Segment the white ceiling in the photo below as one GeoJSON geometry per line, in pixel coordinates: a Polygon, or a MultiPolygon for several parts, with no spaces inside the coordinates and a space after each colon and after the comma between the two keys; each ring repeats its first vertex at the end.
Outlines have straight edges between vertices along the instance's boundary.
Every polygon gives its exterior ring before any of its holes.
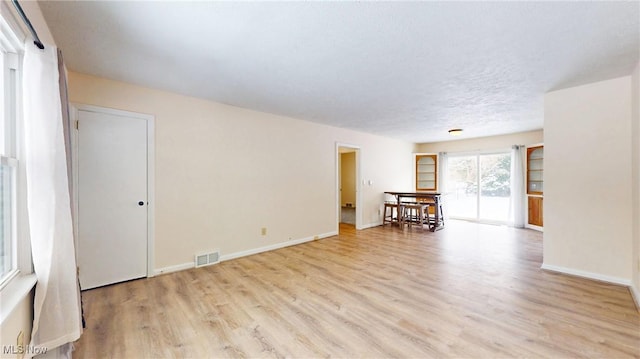
{"type": "Polygon", "coordinates": [[[458,127],[465,129],[463,138],[502,134],[543,128],[543,94],[547,91],[631,74],[639,59],[640,2],[289,2],[41,1],[40,6],[59,47],[63,50],[67,67],[72,70],[271,113],[417,142],[448,140],[447,129],[458,127]]]}

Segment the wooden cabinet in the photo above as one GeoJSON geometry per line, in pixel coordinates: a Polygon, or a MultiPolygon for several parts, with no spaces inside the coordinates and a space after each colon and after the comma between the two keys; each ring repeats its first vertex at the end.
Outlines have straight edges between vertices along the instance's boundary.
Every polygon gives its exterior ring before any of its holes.
{"type": "Polygon", "coordinates": [[[430,191],[437,191],[437,157],[436,153],[431,155],[416,155],[416,190],[419,191],[423,190],[430,191]]]}
{"type": "Polygon", "coordinates": [[[531,147],[527,149],[527,193],[530,194],[543,195],[543,170],[544,148],[543,146],[537,146],[535,147],[531,147]]]}
{"type": "Polygon", "coordinates": [[[533,196],[528,196],[528,223],[536,226],[543,227],[543,197],[533,196]]]}

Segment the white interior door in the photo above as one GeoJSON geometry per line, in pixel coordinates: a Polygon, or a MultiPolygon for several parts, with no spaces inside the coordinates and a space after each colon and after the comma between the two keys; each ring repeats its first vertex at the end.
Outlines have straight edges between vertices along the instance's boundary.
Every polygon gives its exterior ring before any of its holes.
{"type": "Polygon", "coordinates": [[[148,219],[147,176],[147,120],[79,109],[77,113],[78,127],[77,157],[78,213],[78,256],[80,285],[83,290],[147,276],[147,223],[148,219]]]}

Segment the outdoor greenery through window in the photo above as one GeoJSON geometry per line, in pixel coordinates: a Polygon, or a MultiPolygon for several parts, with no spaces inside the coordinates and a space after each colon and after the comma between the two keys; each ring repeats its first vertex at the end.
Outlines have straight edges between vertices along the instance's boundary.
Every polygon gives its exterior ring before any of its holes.
{"type": "Polygon", "coordinates": [[[447,188],[448,195],[447,200],[449,214],[453,217],[494,222],[508,222],[510,198],[510,175],[511,157],[510,153],[496,153],[492,154],[462,155],[464,156],[450,155],[448,159],[447,188]]]}

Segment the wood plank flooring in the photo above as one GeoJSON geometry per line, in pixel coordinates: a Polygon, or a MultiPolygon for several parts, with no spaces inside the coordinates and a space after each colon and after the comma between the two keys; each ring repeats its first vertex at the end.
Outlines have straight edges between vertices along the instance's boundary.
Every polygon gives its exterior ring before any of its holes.
{"type": "Polygon", "coordinates": [[[442,358],[446,357],[467,358],[527,357],[532,358],[640,358],[640,317],[627,288],[541,270],[542,235],[534,231],[450,221],[445,229],[436,233],[386,226],[356,232],[351,226],[342,226],[339,236],[225,262],[212,266],[114,285],[83,292],[87,329],[76,345],[75,358],[213,358],[227,357],[310,358],[328,357],[351,358],[442,358]]]}

